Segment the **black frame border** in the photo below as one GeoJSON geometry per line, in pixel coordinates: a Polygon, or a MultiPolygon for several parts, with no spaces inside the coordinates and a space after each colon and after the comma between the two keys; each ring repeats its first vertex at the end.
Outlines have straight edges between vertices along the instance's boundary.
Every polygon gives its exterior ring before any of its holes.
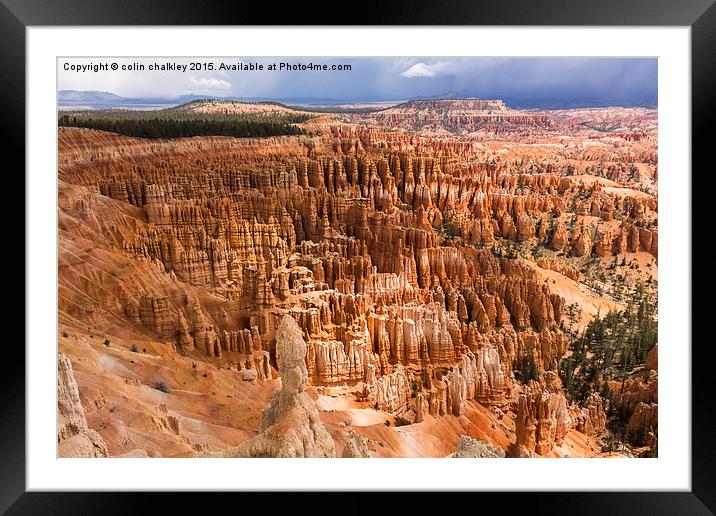
{"type": "MultiPolygon", "coordinates": [[[[705,173],[713,144],[707,129],[713,127],[716,108],[716,0],[554,0],[549,3],[519,0],[484,1],[456,0],[421,2],[406,0],[348,6],[350,16],[336,16],[339,5],[321,0],[280,7],[258,2],[247,3],[224,0],[122,0],[111,2],[104,0],[0,0],[0,122],[5,150],[25,148],[25,30],[27,26],[198,25],[356,25],[415,25],[672,26],[691,26],[692,122],[692,169],[700,164],[705,173]]],[[[472,498],[472,503],[486,508],[485,499],[513,509],[522,508],[532,514],[553,514],[563,512],[581,514],[716,514],[716,415],[712,384],[713,368],[706,341],[692,347],[692,446],[691,468],[692,492],[620,492],[480,493],[480,499],[472,498]]],[[[25,357],[18,345],[7,345],[4,352],[11,355],[4,362],[15,366],[0,375],[0,512],[11,514],[97,513],[114,514],[146,511],[155,497],[148,493],[91,493],[25,492],[25,379],[25,357]]],[[[342,512],[363,513],[372,506],[388,508],[396,502],[374,494],[342,493],[339,501],[342,512]]],[[[4,182],[14,178],[19,184],[9,191],[26,194],[24,169],[25,153],[13,168],[5,168],[4,182]]],[[[400,497],[401,512],[421,507],[427,493],[414,493],[400,497]]],[[[185,510],[193,509],[186,493],[172,493],[168,496],[185,510]]],[[[13,224],[15,248],[22,242],[25,259],[25,229],[13,224]]],[[[290,493],[290,505],[297,505],[307,497],[305,493],[290,493]]],[[[212,502],[229,502],[229,493],[212,493],[212,502]]],[[[268,507],[277,507],[263,495],[259,495],[268,507]]],[[[205,501],[197,509],[206,509],[205,501]]]]}

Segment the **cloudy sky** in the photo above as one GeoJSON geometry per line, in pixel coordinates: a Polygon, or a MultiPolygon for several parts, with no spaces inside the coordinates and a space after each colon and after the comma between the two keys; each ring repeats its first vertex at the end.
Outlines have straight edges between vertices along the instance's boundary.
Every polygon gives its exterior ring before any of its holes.
{"type": "Polygon", "coordinates": [[[655,104],[657,96],[657,60],[648,58],[360,58],[207,58],[71,59],[59,60],[58,85],[59,90],[90,90],[107,91],[124,97],[169,99],[190,94],[211,96],[254,97],[266,99],[330,99],[341,102],[396,100],[447,95],[508,99],[571,100],[589,98],[638,104],[655,104]],[[272,63],[350,65],[351,71],[288,71],[267,69],[272,63]],[[169,63],[187,65],[192,62],[214,65],[214,70],[148,71],[149,65],[169,63]],[[93,72],[65,70],[65,63],[76,65],[86,64],[117,63],[120,69],[93,72]],[[221,62],[230,65],[256,63],[265,65],[262,71],[223,71],[218,69],[221,62]],[[122,71],[121,65],[144,64],[144,71],[122,71]]]}

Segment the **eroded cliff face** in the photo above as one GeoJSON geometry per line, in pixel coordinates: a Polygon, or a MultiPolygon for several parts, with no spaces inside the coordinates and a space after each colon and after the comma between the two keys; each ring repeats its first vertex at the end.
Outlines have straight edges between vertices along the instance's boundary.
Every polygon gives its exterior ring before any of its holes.
{"type": "MultiPolygon", "coordinates": [[[[123,383],[121,388],[83,376],[79,386],[97,384],[121,407],[133,382],[146,387],[131,392],[152,407],[161,406],[182,424],[157,425],[173,433],[157,445],[119,411],[97,417],[131,426],[108,433],[112,455],[165,446],[175,455],[230,448],[277,425],[286,411],[308,414],[308,426],[317,425],[313,397],[341,397],[382,425],[428,426],[443,418],[477,418],[477,410],[487,410],[490,427],[515,406],[517,435],[480,437],[504,449],[512,438],[529,453],[550,454],[570,430],[594,437],[604,432],[603,408],[596,398],[581,407],[568,407],[562,390],[536,381],[523,386],[525,364],[544,379],[554,377],[560,360],[568,351],[571,337],[565,331],[565,307],[581,303],[589,316],[604,308],[585,287],[584,264],[628,257],[657,270],[657,199],[647,192],[657,178],[652,131],[641,137],[597,139],[598,130],[616,122],[607,116],[586,127],[581,116],[523,119],[500,104],[451,106],[446,121],[461,127],[507,124],[500,116],[542,134],[537,142],[512,135],[509,145],[494,139],[458,138],[386,130],[347,117],[307,122],[313,136],[243,139],[215,137],[159,141],[132,139],[91,130],[59,129],[59,298],[60,346],[75,354],[114,355],[103,374],[123,383]],[[283,375],[280,326],[292,320],[305,344],[305,396],[268,395],[283,375]],[[554,126],[575,126],[592,144],[567,139],[557,146],[554,126]],[[208,412],[192,408],[205,395],[215,407],[208,412]],[[259,418],[260,406],[278,407],[259,418]],[[168,389],[155,382],[167,377],[168,389]]],[[[314,446],[256,445],[248,455],[333,456],[325,439],[313,431],[314,446]]],[[[351,442],[336,420],[327,426],[337,443],[351,442]]],[[[399,126],[412,115],[395,113],[383,125],[399,126]]],[[[455,433],[441,455],[454,451],[459,434],[455,433]]],[[[365,453],[362,441],[347,453],[365,453]]],[[[419,114],[434,120],[437,112],[419,114]]]]}
{"type": "Polygon", "coordinates": [[[548,127],[552,122],[551,118],[544,113],[529,112],[510,109],[501,100],[469,99],[457,100],[413,100],[367,116],[370,123],[380,126],[399,127],[416,131],[443,131],[461,133],[482,129],[502,131],[535,127],[548,127]]]}

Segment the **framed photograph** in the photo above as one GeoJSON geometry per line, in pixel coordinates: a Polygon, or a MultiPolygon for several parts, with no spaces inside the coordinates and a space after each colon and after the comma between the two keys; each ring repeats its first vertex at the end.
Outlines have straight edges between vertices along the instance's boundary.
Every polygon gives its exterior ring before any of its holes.
{"type": "MultiPolygon", "coordinates": [[[[1,510],[14,514],[123,512],[145,503],[117,491],[449,491],[514,492],[514,503],[534,512],[535,499],[551,513],[713,514],[714,403],[704,382],[710,362],[701,341],[692,347],[691,252],[692,171],[706,155],[706,124],[712,120],[716,10],[711,1],[614,4],[559,1],[549,6],[453,2],[453,7],[390,4],[383,12],[360,10],[349,26],[265,7],[155,2],[117,4],[77,1],[54,3],[2,1],[3,122],[7,128],[6,152],[24,160],[24,183],[6,192],[25,188],[25,353],[3,379],[1,510]]],[[[21,178],[16,165],[5,178],[21,178]]]]}

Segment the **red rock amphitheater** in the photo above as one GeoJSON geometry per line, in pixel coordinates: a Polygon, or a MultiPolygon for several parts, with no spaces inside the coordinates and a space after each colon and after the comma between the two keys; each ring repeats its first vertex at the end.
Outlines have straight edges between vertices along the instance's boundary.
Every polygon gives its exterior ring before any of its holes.
{"type": "MultiPolygon", "coordinates": [[[[550,112],[512,111],[500,101],[416,101],[365,115],[322,115],[303,124],[309,135],[256,139],[221,137],[144,140],[81,128],[59,128],[58,210],[59,410],[63,423],[58,434],[59,455],[166,457],[215,456],[428,457],[464,456],[477,439],[486,456],[592,457],[610,455],[601,444],[607,435],[604,398],[594,391],[581,403],[569,401],[559,376],[559,362],[571,353],[571,342],[594,316],[622,308],[625,302],[599,274],[613,263],[625,282],[656,276],[658,251],[656,111],[618,108],[550,112]],[[529,379],[523,372],[525,362],[534,370],[529,379]]],[[[636,427],[656,426],[655,365],[650,378],[631,379],[616,401],[636,427]]]]}

